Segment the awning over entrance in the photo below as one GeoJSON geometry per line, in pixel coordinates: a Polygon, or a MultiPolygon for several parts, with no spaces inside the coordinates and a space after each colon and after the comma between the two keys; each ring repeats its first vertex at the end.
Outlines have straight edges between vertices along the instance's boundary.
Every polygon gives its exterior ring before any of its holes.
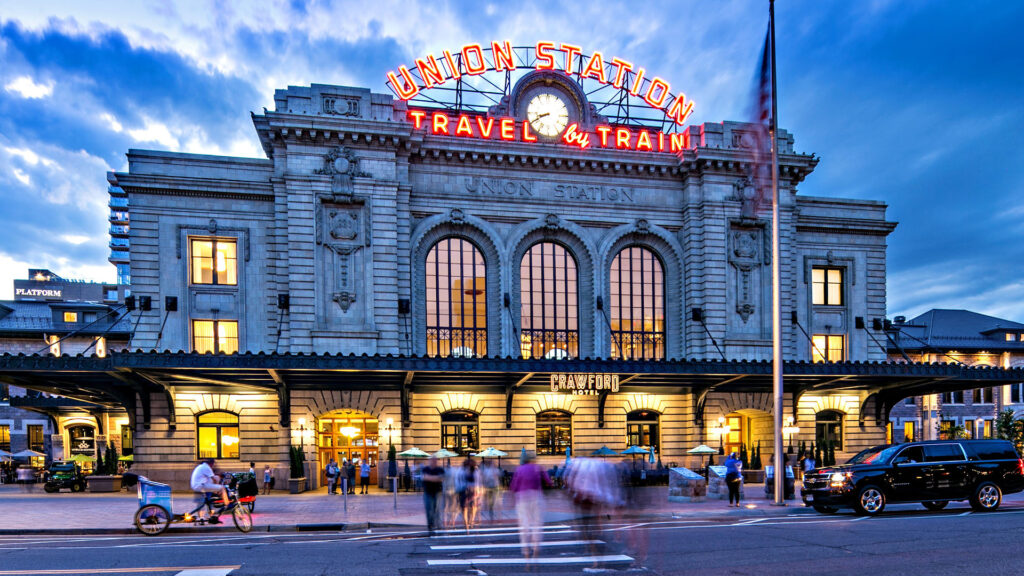
{"type": "MultiPolygon", "coordinates": [[[[674,360],[662,361],[631,361],[604,359],[555,360],[500,358],[439,358],[400,356],[265,354],[216,355],[178,352],[112,352],[105,357],[0,355],[0,380],[10,384],[109,407],[126,408],[134,426],[136,398],[142,409],[144,428],[150,426],[151,398],[161,394],[173,407],[175,391],[230,393],[259,391],[278,395],[282,426],[289,426],[289,397],[292,390],[395,390],[401,393],[403,422],[409,422],[409,394],[413,392],[452,391],[505,394],[509,414],[515,393],[551,390],[551,375],[617,375],[618,391],[694,395],[698,424],[702,423],[704,403],[709,393],[771,393],[772,385],[771,363],[764,361],[674,360]]],[[[861,397],[861,419],[869,401],[873,400],[877,422],[898,402],[908,397],[1024,382],[1024,368],[1002,368],[951,364],[883,363],[844,362],[818,363],[791,361],[784,364],[784,385],[794,407],[805,393],[853,392],[861,397]]],[[[595,391],[599,399],[599,420],[603,420],[604,399],[610,393],[607,389],[595,391]]],[[[177,425],[172,409],[170,426],[177,425]]]]}

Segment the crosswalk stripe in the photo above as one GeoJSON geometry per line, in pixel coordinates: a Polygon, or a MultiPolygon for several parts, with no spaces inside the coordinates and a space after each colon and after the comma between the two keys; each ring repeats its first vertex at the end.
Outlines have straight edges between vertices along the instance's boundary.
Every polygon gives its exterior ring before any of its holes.
{"type": "MultiPolygon", "coordinates": [[[[498,532],[518,529],[513,525],[508,526],[481,528],[472,528],[468,530],[469,533],[477,533],[498,532]]],[[[440,534],[448,533],[459,534],[466,533],[467,530],[461,529],[444,529],[435,531],[440,534]]],[[[543,526],[543,530],[562,529],[570,528],[570,526],[562,524],[557,525],[547,525],[543,526]]]]}
{"type": "Polygon", "coordinates": [[[232,568],[215,568],[213,569],[190,569],[179,572],[174,576],[227,576],[232,570],[232,568]]]}
{"type": "MultiPolygon", "coordinates": [[[[521,533],[517,532],[495,533],[483,535],[479,534],[462,534],[438,535],[437,538],[451,539],[462,538],[480,538],[482,535],[490,538],[503,537],[519,537],[521,533]]],[[[577,530],[556,530],[543,532],[545,536],[551,535],[566,534],[580,532],[577,530]]]]}
{"type": "MultiPolygon", "coordinates": [[[[567,540],[563,541],[554,541],[542,542],[538,545],[544,547],[559,546],[570,546],[596,544],[604,544],[603,540],[567,540]]],[[[480,544],[472,544],[468,545],[438,545],[430,546],[431,550],[451,550],[478,549],[482,548],[480,544]]],[[[501,548],[518,548],[522,546],[520,543],[488,543],[484,546],[488,549],[501,548]]]]}
{"type": "Polygon", "coordinates": [[[428,566],[456,566],[479,565],[525,565],[548,564],[552,565],[565,564],[592,563],[632,562],[634,558],[624,555],[604,555],[600,556],[558,557],[532,558],[494,558],[460,559],[427,560],[428,566]]]}

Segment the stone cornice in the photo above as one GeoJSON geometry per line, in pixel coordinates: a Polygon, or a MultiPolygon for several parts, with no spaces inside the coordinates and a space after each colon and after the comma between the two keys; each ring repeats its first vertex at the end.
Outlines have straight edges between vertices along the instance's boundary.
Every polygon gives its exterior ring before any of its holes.
{"type": "Polygon", "coordinates": [[[362,146],[378,146],[392,148],[398,148],[407,144],[411,133],[411,127],[405,123],[375,120],[357,119],[328,116],[314,116],[303,114],[267,112],[263,115],[252,114],[252,119],[261,143],[267,156],[273,158],[273,150],[276,145],[295,143],[311,143],[324,146],[342,146],[348,144],[358,144],[362,146]]]}
{"type": "Polygon", "coordinates": [[[841,235],[854,233],[886,236],[896,229],[898,223],[881,220],[873,221],[857,218],[853,218],[818,216],[808,216],[800,215],[795,224],[797,232],[816,232],[841,235]]]}

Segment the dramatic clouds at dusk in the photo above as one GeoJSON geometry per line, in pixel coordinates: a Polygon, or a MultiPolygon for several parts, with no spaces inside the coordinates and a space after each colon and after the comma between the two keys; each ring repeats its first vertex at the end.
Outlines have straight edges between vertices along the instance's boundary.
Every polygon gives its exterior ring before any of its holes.
{"type": "MultiPolygon", "coordinates": [[[[626,58],[663,77],[697,103],[691,122],[746,120],[750,88],[767,22],[767,1],[690,0],[670,3],[528,2],[227,2],[7,3],[0,14],[0,296],[10,299],[12,279],[25,277],[27,267],[48,267],[65,277],[111,281],[115,275],[108,257],[106,171],[126,169],[125,154],[129,147],[257,157],[262,154],[248,112],[273,107],[274,89],[316,83],[364,86],[383,93],[386,72],[421,55],[474,43],[508,39],[518,46],[551,39],[626,58]]],[[[800,194],[875,199],[889,203],[888,218],[900,223],[889,239],[889,315],[914,315],[932,307],[963,308],[1024,322],[1024,108],[1020,105],[1024,76],[1024,3],[999,1],[963,3],[887,1],[829,2],[778,0],[777,13],[780,125],[795,135],[797,150],[822,157],[817,169],[800,187],[800,194]]]]}

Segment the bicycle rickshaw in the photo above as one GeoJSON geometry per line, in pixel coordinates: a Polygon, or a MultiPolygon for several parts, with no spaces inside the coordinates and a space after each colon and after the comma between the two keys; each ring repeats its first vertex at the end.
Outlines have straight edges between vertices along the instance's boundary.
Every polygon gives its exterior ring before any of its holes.
{"type": "MultiPolygon", "coordinates": [[[[161,534],[173,523],[183,523],[204,524],[208,522],[199,514],[205,506],[208,518],[216,516],[225,506],[218,495],[205,494],[203,501],[187,514],[173,514],[171,504],[171,489],[169,485],[151,481],[142,476],[138,476],[138,487],[139,508],[135,515],[134,522],[138,530],[144,534],[152,536],[161,534]]],[[[249,510],[239,502],[235,491],[228,490],[229,499],[234,505],[230,512],[234,524],[239,531],[247,534],[252,528],[252,519],[249,510]]]]}

